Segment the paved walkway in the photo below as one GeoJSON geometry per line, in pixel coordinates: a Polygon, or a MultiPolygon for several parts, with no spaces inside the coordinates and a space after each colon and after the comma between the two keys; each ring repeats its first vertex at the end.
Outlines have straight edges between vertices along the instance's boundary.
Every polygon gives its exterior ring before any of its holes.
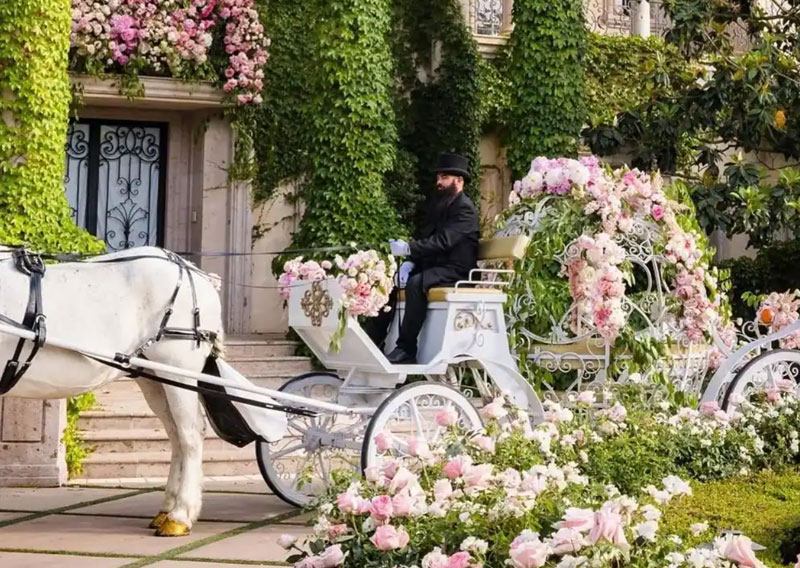
{"type": "Polygon", "coordinates": [[[301,537],[311,531],[305,523],[309,516],[285,504],[269,492],[263,481],[243,478],[236,480],[207,479],[202,515],[189,537],[159,538],[146,526],[158,511],[162,497],[162,488],[134,482],[122,487],[70,487],[46,489],[16,489],[0,488],[0,567],[5,568],[41,567],[46,568],[135,568],[150,566],[157,568],[210,568],[216,564],[228,567],[260,565],[284,565],[287,553],[275,543],[280,534],[287,533],[301,537]]]}

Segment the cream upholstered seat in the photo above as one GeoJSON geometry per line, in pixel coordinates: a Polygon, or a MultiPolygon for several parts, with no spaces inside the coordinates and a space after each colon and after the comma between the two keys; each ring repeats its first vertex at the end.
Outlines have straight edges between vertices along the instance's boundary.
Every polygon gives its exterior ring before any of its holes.
{"type": "MultiPolygon", "coordinates": [[[[529,242],[530,238],[524,235],[497,237],[482,240],[479,245],[478,261],[499,261],[504,260],[510,262],[523,257],[529,242]]],[[[443,287],[431,288],[428,292],[428,302],[435,302],[447,301],[449,295],[459,293],[499,295],[503,293],[502,288],[477,286],[481,284],[489,284],[489,282],[483,282],[476,280],[474,286],[470,285],[455,287],[443,287]]],[[[405,301],[405,290],[399,290],[399,301],[405,301]]]]}

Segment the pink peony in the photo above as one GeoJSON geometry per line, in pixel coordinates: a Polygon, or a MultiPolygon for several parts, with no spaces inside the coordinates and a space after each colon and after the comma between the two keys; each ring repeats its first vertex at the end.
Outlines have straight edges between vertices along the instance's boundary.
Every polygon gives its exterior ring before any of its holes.
{"type": "Polygon", "coordinates": [[[378,550],[384,551],[388,551],[405,548],[409,541],[409,534],[402,528],[396,528],[390,525],[382,525],[377,528],[373,536],[370,540],[378,550]]]}
{"type": "Polygon", "coordinates": [[[330,540],[334,539],[340,536],[347,534],[348,530],[347,524],[341,523],[332,525],[328,528],[327,535],[330,540]]]}
{"type": "Polygon", "coordinates": [[[711,416],[720,409],[719,404],[715,401],[707,401],[700,404],[700,410],[703,414],[711,416]]]}

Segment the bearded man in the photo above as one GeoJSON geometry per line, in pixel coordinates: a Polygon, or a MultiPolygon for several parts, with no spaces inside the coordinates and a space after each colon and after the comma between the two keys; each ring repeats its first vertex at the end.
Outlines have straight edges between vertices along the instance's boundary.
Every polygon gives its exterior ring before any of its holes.
{"type": "MultiPolygon", "coordinates": [[[[460,154],[444,153],[439,156],[436,169],[437,179],[436,184],[437,192],[428,208],[420,239],[408,242],[390,239],[390,246],[393,256],[410,258],[398,270],[400,288],[405,287],[405,310],[395,349],[387,356],[391,364],[416,364],[417,338],[423,326],[428,304],[427,293],[433,287],[453,286],[457,281],[468,279],[470,270],[476,267],[480,234],[479,215],[475,206],[463,192],[464,186],[470,179],[468,160],[460,154]]],[[[392,311],[373,319],[367,331],[376,344],[381,345],[385,337],[394,312],[392,311]]],[[[390,297],[390,306],[395,307],[397,299],[397,288],[390,297]]]]}

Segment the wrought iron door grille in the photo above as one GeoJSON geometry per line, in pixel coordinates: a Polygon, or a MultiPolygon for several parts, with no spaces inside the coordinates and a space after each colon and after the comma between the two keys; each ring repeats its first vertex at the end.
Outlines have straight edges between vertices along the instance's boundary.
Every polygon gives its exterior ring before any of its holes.
{"type": "Polygon", "coordinates": [[[136,246],[152,245],[163,246],[164,224],[164,205],[166,189],[167,124],[161,123],[85,119],[70,122],[66,146],[65,190],[74,221],[89,232],[104,240],[108,251],[117,251],[136,246]]]}

